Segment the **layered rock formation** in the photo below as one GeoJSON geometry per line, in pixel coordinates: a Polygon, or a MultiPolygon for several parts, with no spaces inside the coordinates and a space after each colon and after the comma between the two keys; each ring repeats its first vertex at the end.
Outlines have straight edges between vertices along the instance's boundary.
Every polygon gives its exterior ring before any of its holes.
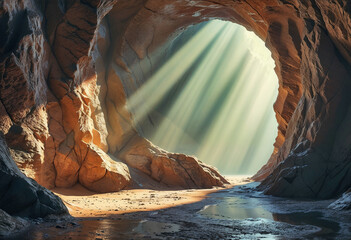
{"type": "Polygon", "coordinates": [[[79,181],[84,185],[95,191],[116,191],[125,187],[131,181],[126,164],[112,160],[106,153],[108,147],[105,139],[107,134],[105,124],[98,97],[99,88],[96,84],[96,77],[90,52],[99,15],[103,16],[103,11],[109,8],[114,3],[102,4],[99,12],[97,8],[98,2],[50,1],[46,2],[26,1],[3,1],[2,6],[2,32],[8,33],[2,36],[1,67],[2,78],[0,95],[2,106],[1,115],[5,123],[1,127],[12,155],[17,164],[28,176],[33,178],[46,187],[70,187],[79,181]]]}
{"type": "Polygon", "coordinates": [[[129,170],[130,166],[158,181],[163,186],[191,188],[222,186],[226,181],[217,171],[195,159],[181,154],[171,154],[159,149],[138,135],[134,129],[130,114],[125,108],[125,96],[121,81],[116,75],[105,77],[105,61],[109,59],[109,49],[101,50],[110,37],[99,26],[105,15],[116,2],[112,1],[40,1],[3,1],[1,7],[2,31],[6,33],[2,38],[3,46],[1,50],[1,69],[2,77],[0,85],[1,113],[1,130],[4,134],[12,156],[19,167],[27,176],[34,179],[47,188],[60,187],[70,187],[78,183],[93,191],[102,192],[118,191],[129,186],[132,182],[129,170]]]}
{"type": "MultiPolygon", "coordinates": [[[[111,64],[107,71],[107,79],[116,78],[121,79],[127,94],[131,95],[146,76],[151,64],[146,60],[163,42],[186,26],[214,17],[239,23],[251,30],[264,39],[276,62],[276,71],[280,81],[279,96],[274,107],[279,125],[274,154],[268,162],[254,178],[260,181],[269,176],[262,186],[268,193],[282,196],[303,197],[316,197],[325,198],[346,191],[349,180],[347,170],[339,175],[326,173],[338,172],[337,168],[343,166],[349,161],[345,155],[337,160],[335,156],[331,156],[333,145],[339,147],[341,142],[335,143],[335,134],[341,121],[347,122],[345,115],[349,101],[346,93],[349,89],[348,78],[348,33],[342,22],[349,22],[348,8],[346,2],[332,2],[328,5],[323,2],[273,1],[268,2],[244,1],[229,2],[225,1],[179,1],[175,3],[166,1],[159,2],[149,1],[137,4],[122,1],[106,17],[107,24],[103,24],[104,32],[111,33],[110,40],[114,43],[109,53],[115,56],[104,64],[111,64]],[[329,185],[340,188],[331,192],[329,185]],[[334,12],[342,12],[341,16],[336,17],[334,12]],[[330,14],[333,18],[325,23],[330,14]]],[[[348,152],[345,145],[341,151],[348,152]]]]}
{"type": "Polygon", "coordinates": [[[327,198],[340,194],[350,187],[350,151],[350,82],[351,74],[350,17],[351,9],[346,0],[332,1],[273,0],[269,1],[243,0],[189,1],[183,0],[107,1],[85,0],[67,1],[5,0],[0,2],[0,43],[0,130],[4,133],[11,155],[21,170],[45,187],[70,187],[78,182],[94,191],[117,191],[127,187],[132,181],[128,168],[134,168],[165,185],[181,187],[199,187],[222,186],[226,181],[214,169],[189,156],[167,153],[139,136],[133,125],[132,117],[125,105],[127,97],[135,91],[150,66],[148,58],[159,46],[179,33],[187,26],[214,18],[236,22],[253,31],[266,42],[276,63],[276,72],[280,81],[279,95],[274,107],[279,125],[275,148],[271,158],[254,178],[263,181],[261,186],[266,192],[277,196],[327,198]]]}
{"type": "MultiPolygon", "coordinates": [[[[110,12],[100,26],[102,32],[109,35],[108,41],[101,41],[102,48],[98,45],[98,51],[103,52],[107,45],[110,58],[105,58],[104,65],[109,67],[103,72],[103,77],[109,79],[119,79],[122,83],[127,97],[132,95],[142,84],[155,67],[150,59],[164,52],[159,47],[169,39],[173,38],[185,28],[190,25],[205,21],[214,17],[224,20],[232,21],[243,25],[247,28],[254,31],[267,43],[277,64],[276,72],[280,80],[279,96],[274,107],[279,125],[278,134],[275,145],[275,150],[267,166],[261,170],[256,178],[261,180],[270,174],[275,167],[282,159],[278,160],[278,151],[284,142],[288,124],[302,94],[301,76],[299,72],[301,57],[301,37],[303,30],[303,23],[294,5],[283,5],[275,1],[265,3],[242,1],[231,2],[225,1],[214,2],[210,1],[179,1],[175,2],[165,1],[160,2],[150,1],[138,4],[121,1],[110,12]],[[289,16],[289,21],[281,19],[282,15],[289,16]],[[124,13],[127,8],[129,13],[124,13]]],[[[127,135],[122,139],[130,139],[127,135]]],[[[110,146],[116,145],[110,141],[110,146]]],[[[232,163],[235,164],[235,158],[232,163]]]]}
{"type": "Polygon", "coordinates": [[[151,64],[146,60],[166,40],[175,36],[185,27],[214,17],[238,23],[253,31],[265,41],[276,63],[276,72],[280,81],[279,95],[274,107],[279,125],[274,154],[266,165],[253,178],[257,180],[264,180],[261,186],[268,194],[290,197],[298,197],[327,198],[342,193],[350,186],[348,133],[346,125],[348,121],[347,113],[350,99],[347,93],[350,89],[349,44],[349,32],[344,23],[350,22],[350,10],[346,1],[331,1],[327,4],[323,1],[271,1],[267,2],[257,1],[164,1],[160,2],[150,1],[137,4],[122,1],[111,10],[106,18],[107,24],[103,24],[104,32],[110,32],[113,48],[110,43],[109,53],[113,55],[105,64],[109,64],[107,79],[117,78],[121,80],[127,95],[131,95],[143,80],[151,64]]]}

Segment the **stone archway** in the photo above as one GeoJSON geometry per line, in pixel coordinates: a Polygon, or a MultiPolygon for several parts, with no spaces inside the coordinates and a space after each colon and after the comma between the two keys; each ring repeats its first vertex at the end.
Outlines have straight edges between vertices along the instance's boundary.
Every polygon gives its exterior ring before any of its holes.
{"type": "MultiPolygon", "coordinates": [[[[268,3],[261,3],[245,1],[230,2],[222,1],[179,1],[175,3],[167,1],[158,2],[148,1],[138,5],[121,2],[115,6],[107,17],[110,22],[118,22],[124,8],[133,9],[131,17],[124,15],[123,21],[126,25],[118,24],[121,34],[112,36],[112,42],[119,42],[114,51],[116,65],[120,66],[120,71],[115,72],[109,72],[109,76],[118,75],[125,79],[136,77],[122,73],[137,60],[147,58],[148,54],[173,34],[176,34],[187,26],[211,18],[218,18],[238,23],[253,31],[266,42],[267,47],[272,51],[272,55],[277,65],[276,72],[280,81],[279,95],[274,107],[279,125],[275,148],[271,158],[265,166],[253,177],[257,180],[267,179],[263,182],[262,187],[267,189],[267,193],[283,196],[308,197],[329,197],[332,193],[324,192],[323,185],[328,185],[343,178],[325,180],[326,169],[330,167],[327,159],[332,151],[334,134],[343,118],[348,99],[345,95],[333,100],[335,105],[331,107],[331,99],[338,95],[338,88],[348,86],[347,82],[343,80],[348,75],[347,62],[338,52],[342,50],[329,35],[336,35],[335,31],[328,34],[329,28],[319,19],[325,17],[321,8],[341,8],[345,7],[338,4],[330,5],[294,2],[282,4],[277,1],[272,1],[268,3]],[[338,109],[335,117],[325,112],[334,107],[338,109]],[[342,71],[330,78],[330,71],[342,71]],[[338,100],[346,104],[339,107],[338,100]]],[[[339,192],[344,191],[347,187],[345,181],[339,192]]],[[[109,27],[114,32],[119,32],[110,23],[109,27]]],[[[341,21],[335,19],[335,24],[341,21]]],[[[347,175],[345,170],[343,177],[347,175]]]]}
{"type": "Polygon", "coordinates": [[[266,192],[277,196],[327,198],[341,193],[350,187],[350,150],[349,103],[351,51],[350,40],[350,16],[350,7],[347,1],[284,1],[274,0],[266,2],[251,0],[229,1],[225,0],[209,1],[154,1],[48,1],[38,5],[23,0],[16,4],[6,3],[0,12],[6,24],[1,26],[8,35],[0,40],[6,44],[2,47],[1,70],[3,78],[0,91],[2,124],[1,129],[11,150],[11,154],[20,167],[46,187],[61,186],[70,187],[78,181],[94,190],[101,190],[101,186],[114,186],[106,191],[116,191],[125,187],[131,180],[127,167],[123,162],[116,163],[108,153],[118,157],[128,164],[140,169],[157,179],[166,162],[172,163],[175,159],[181,175],[163,179],[168,183],[176,181],[176,185],[204,187],[223,184],[224,180],[214,171],[183,155],[170,155],[159,151],[152,144],[141,138],[133,131],[123,131],[131,128],[130,114],[124,109],[125,93],[120,79],[131,79],[130,65],[137,59],[147,58],[147,54],[185,27],[212,18],[218,18],[240,24],[253,31],[266,42],[277,65],[276,72],[280,82],[279,96],[274,107],[279,125],[273,156],[254,178],[263,181],[261,186],[266,192]],[[154,165],[144,168],[151,158],[154,165]],[[9,89],[16,89],[19,94],[13,95],[9,89]],[[22,35],[12,35],[12,31],[19,31],[22,35]],[[191,180],[192,175],[201,177],[191,180]],[[195,170],[190,174],[185,170],[195,170]]]}
{"type": "MultiPolygon", "coordinates": [[[[240,2],[228,4],[217,4],[210,1],[200,1],[197,5],[194,1],[191,5],[188,1],[179,1],[175,3],[164,1],[160,4],[149,1],[144,5],[138,6],[134,4],[130,3],[134,10],[132,16],[126,16],[122,19],[118,19],[125,6],[119,8],[118,3],[106,18],[111,22],[125,21],[125,27],[121,30],[117,29],[124,25],[117,23],[115,28],[110,23],[111,32],[121,33],[112,35],[112,42],[118,43],[114,50],[114,55],[120,55],[120,57],[116,57],[115,64],[119,66],[121,70],[130,67],[135,60],[147,58],[147,54],[155,49],[173,35],[177,35],[181,31],[188,25],[193,24],[213,18],[217,18],[241,24],[250,30],[252,30],[266,42],[268,48],[272,51],[273,57],[277,63],[277,67],[276,71],[281,83],[279,88],[280,93],[275,105],[275,109],[279,126],[278,135],[275,146],[277,151],[284,142],[287,125],[293,113],[302,93],[301,81],[301,77],[299,72],[301,59],[301,48],[300,50],[301,39],[300,35],[303,30],[302,22],[298,19],[296,11],[293,7],[283,7],[278,4],[272,4],[270,12],[266,12],[269,19],[264,18],[256,12],[258,11],[245,2],[240,2]],[[278,19],[279,13],[291,16],[291,19],[278,19]],[[289,33],[294,34],[294,39],[292,39],[289,33]],[[200,15],[193,15],[198,12],[200,15]],[[158,24],[159,20],[163,24],[158,24]]],[[[133,78],[134,76],[130,73],[116,73],[125,78],[133,78]]]]}

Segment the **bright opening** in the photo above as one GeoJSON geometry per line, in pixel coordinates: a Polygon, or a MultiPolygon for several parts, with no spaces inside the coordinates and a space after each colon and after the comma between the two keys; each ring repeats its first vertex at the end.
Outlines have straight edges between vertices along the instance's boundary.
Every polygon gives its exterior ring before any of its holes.
{"type": "Polygon", "coordinates": [[[142,61],[138,67],[143,69],[146,77],[144,84],[134,93],[129,97],[127,106],[133,114],[135,125],[140,133],[155,144],[168,151],[194,155],[200,160],[217,168],[223,174],[253,174],[266,163],[273,151],[273,145],[277,132],[277,125],[273,105],[278,93],[278,80],[274,70],[275,64],[271,56],[271,52],[265,47],[264,42],[253,33],[234,23],[217,20],[213,20],[189,27],[181,34],[167,43],[157,51],[148,59],[142,61]]]}

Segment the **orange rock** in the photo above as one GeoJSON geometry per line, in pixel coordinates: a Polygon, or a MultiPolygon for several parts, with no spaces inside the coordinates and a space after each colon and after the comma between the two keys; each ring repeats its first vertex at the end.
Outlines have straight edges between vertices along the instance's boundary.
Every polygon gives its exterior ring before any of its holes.
{"type": "Polygon", "coordinates": [[[213,186],[222,186],[227,183],[228,183],[214,168],[202,163],[194,157],[189,156],[182,154],[177,154],[169,153],[155,146],[149,141],[136,135],[135,135],[118,155],[118,157],[125,161],[128,165],[141,171],[150,176],[157,181],[170,187],[193,188],[210,188],[213,186]]]}
{"type": "Polygon", "coordinates": [[[130,184],[131,179],[127,165],[121,162],[114,160],[100,149],[91,143],[88,147],[88,152],[85,158],[79,171],[79,182],[85,187],[93,191],[100,192],[110,192],[122,190],[130,184]]]}
{"type": "Polygon", "coordinates": [[[60,144],[59,148],[56,152],[55,159],[54,157],[54,162],[56,173],[55,185],[58,187],[70,187],[77,183],[78,179],[78,172],[80,168],[80,164],[79,164],[77,156],[74,150],[73,146],[69,146],[69,141],[67,138],[66,141],[60,144]]]}
{"type": "Polygon", "coordinates": [[[203,187],[220,186],[226,182],[216,170],[189,156],[167,153],[139,136],[133,126],[132,117],[125,105],[127,96],[142,84],[143,68],[141,62],[166,41],[190,25],[214,18],[236,22],[253,31],[266,42],[276,63],[276,72],[279,79],[279,95],[274,107],[279,125],[274,151],[269,161],[254,178],[264,181],[262,187],[267,193],[282,196],[327,198],[341,193],[350,186],[349,161],[350,143],[350,103],[351,27],[350,8],[347,0],[333,1],[280,1],[276,0],[266,1],[243,0],[233,1],[175,1],[171,0],[123,1],[112,7],[117,1],[82,1],[68,2],[61,7],[48,1],[44,12],[40,12],[35,5],[20,1],[17,5],[9,1],[0,8],[2,36],[0,40],[0,129],[6,133],[6,140],[14,159],[24,172],[40,181],[44,186],[71,186],[79,181],[89,188],[98,191],[116,191],[127,186],[131,180],[125,164],[114,162],[107,153],[120,157],[128,166],[137,169],[161,183],[178,187],[203,187]]]}

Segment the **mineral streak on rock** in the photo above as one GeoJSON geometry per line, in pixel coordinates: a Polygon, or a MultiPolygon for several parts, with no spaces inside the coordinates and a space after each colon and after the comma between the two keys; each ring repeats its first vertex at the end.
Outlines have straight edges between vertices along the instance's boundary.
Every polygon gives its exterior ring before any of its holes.
{"type": "MultiPolygon", "coordinates": [[[[128,168],[135,168],[163,184],[184,188],[220,186],[227,182],[217,171],[193,157],[165,152],[139,136],[133,125],[131,115],[126,108],[126,97],[133,93],[142,82],[144,70],[149,68],[147,59],[159,46],[178,34],[187,26],[214,18],[235,22],[254,32],[265,41],[276,63],[276,72],[279,79],[279,95],[274,107],[279,125],[274,152],[266,165],[253,177],[257,180],[263,180],[261,187],[269,194],[290,197],[328,198],[342,193],[350,187],[351,179],[350,168],[351,134],[350,81],[351,77],[350,4],[347,0],[331,1],[274,0],[268,1],[244,0],[233,1],[223,0],[212,1],[160,0],[130,1],[87,0],[65,1],[4,0],[0,2],[0,122],[0,129],[4,134],[12,157],[23,172],[46,187],[70,187],[78,182],[91,190],[104,192],[115,191],[126,188],[132,181],[128,168]]],[[[31,192],[32,200],[41,206],[40,195],[43,189],[22,176],[18,179],[21,190],[31,192]],[[36,193],[33,189],[42,189],[36,193]]],[[[12,211],[2,206],[4,210],[13,213],[24,211],[23,215],[40,216],[41,212],[29,212],[21,207],[23,203],[18,203],[18,207],[12,211]]],[[[0,146],[7,152],[5,143],[1,141],[0,146]]]]}

